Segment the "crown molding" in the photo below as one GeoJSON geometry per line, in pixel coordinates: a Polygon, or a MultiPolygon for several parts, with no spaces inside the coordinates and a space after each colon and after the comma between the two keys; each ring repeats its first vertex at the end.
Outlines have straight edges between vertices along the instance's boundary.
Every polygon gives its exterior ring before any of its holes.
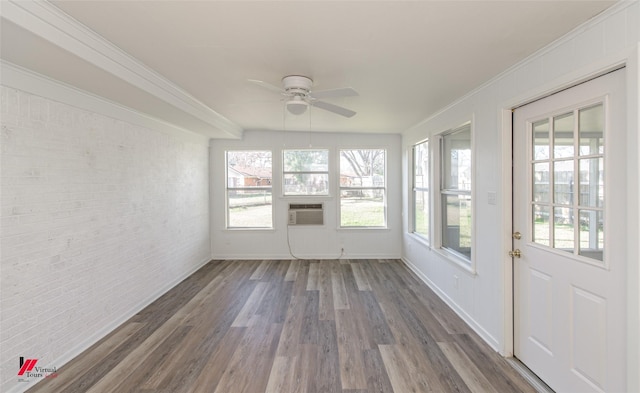
{"type": "Polygon", "coordinates": [[[242,137],[243,130],[240,126],[221,115],[176,85],[62,11],[47,1],[3,0],[0,11],[3,18],[9,21],[101,69],[196,118],[234,138],[242,137]]]}

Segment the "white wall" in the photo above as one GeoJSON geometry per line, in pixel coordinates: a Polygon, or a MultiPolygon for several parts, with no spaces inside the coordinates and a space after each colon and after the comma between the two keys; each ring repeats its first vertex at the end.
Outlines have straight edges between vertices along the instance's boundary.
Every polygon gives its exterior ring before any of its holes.
{"type": "MultiPolygon", "coordinates": [[[[40,367],[59,367],[190,274],[210,259],[209,223],[208,144],[204,138],[180,137],[117,119],[13,88],[7,71],[0,86],[1,118],[1,279],[0,392],[23,391],[30,384],[17,381],[19,356],[37,359],[40,367]]],[[[26,75],[37,89],[53,85],[52,94],[78,100],[117,114],[124,109],[38,77],[26,75]]]]}
{"type": "Polygon", "coordinates": [[[400,146],[401,139],[399,135],[315,133],[297,132],[246,131],[242,140],[213,140],[211,150],[211,191],[212,201],[211,210],[212,220],[211,224],[212,248],[214,257],[221,259],[291,259],[287,243],[287,233],[289,233],[291,246],[294,255],[304,258],[325,259],[338,258],[344,247],[344,258],[399,258],[401,254],[401,169],[400,146]],[[338,210],[338,150],[344,148],[383,148],[387,150],[387,229],[339,229],[338,210]],[[273,153],[273,180],[274,228],[270,230],[227,230],[225,222],[225,151],[232,149],[270,149],[273,153]],[[329,148],[330,158],[330,197],[283,197],[281,188],[282,148],[329,148]],[[325,222],[322,227],[298,226],[287,229],[287,216],[288,204],[294,202],[325,203],[325,222]]]}
{"type": "MultiPolygon", "coordinates": [[[[629,283],[629,318],[630,370],[638,370],[640,347],[638,341],[640,300],[638,296],[638,234],[639,168],[637,156],[640,152],[638,141],[638,52],[640,16],[639,3],[635,1],[620,3],[532,56],[428,119],[403,133],[403,201],[409,201],[410,191],[408,178],[411,146],[419,141],[456,126],[467,120],[473,120],[475,162],[474,209],[476,275],[453,263],[436,250],[427,248],[408,232],[408,220],[403,221],[403,258],[426,281],[495,348],[508,355],[511,351],[510,260],[505,254],[510,248],[510,192],[511,117],[508,109],[590,78],[621,64],[626,64],[629,84],[628,95],[628,137],[631,142],[628,153],[630,173],[628,194],[630,217],[627,233],[629,246],[628,255],[635,256],[628,261],[629,283]],[[497,205],[488,204],[489,192],[497,192],[497,205]],[[454,275],[460,278],[459,287],[455,287],[454,275]]],[[[630,391],[640,391],[638,376],[636,371],[629,378],[630,391]]],[[[403,214],[408,217],[408,207],[405,203],[403,214]]]]}

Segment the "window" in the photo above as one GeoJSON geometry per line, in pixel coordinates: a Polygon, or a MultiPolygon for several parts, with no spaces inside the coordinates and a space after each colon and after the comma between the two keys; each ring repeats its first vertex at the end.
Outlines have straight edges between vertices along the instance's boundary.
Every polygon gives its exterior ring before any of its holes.
{"type": "Polygon", "coordinates": [[[441,155],[440,159],[441,165],[441,244],[442,248],[452,251],[465,259],[471,260],[472,232],[472,206],[471,202],[472,174],[471,128],[469,123],[444,135],[441,140],[441,155]]]}
{"type": "Polygon", "coordinates": [[[328,180],[329,176],[328,165],[328,159],[329,153],[327,149],[314,150],[309,149],[305,150],[283,150],[283,180],[284,178],[283,190],[284,196],[309,195],[329,195],[328,180]]]}
{"type": "Polygon", "coordinates": [[[272,151],[226,151],[227,183],[226,191],[227,199],[227,228],[272,228],[272,151]]]}
{"type": "Polygon", "coordinates": [[[413,233],[423,238],[428,242],[429,240],[429,222],[430,218],[429,211],[430,200],[429,191],[429,145],[428,140],[413,146],[413,204],[413,228],[413,233]]]}
{"type": "Polygon", "coordinates": [[[379,149],[350,149],[352,150],[340,150],[340,227],[386,227],[385,156],[385,150],[379,149]]]}

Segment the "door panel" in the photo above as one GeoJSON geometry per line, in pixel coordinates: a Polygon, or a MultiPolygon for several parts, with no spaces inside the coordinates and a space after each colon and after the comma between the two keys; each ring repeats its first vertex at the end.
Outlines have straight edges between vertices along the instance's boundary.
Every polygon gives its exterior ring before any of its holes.
{"type": "Polygon", "coordinates": [[[625,237],[618,229],[626,227],[625,166],[625,73],[622,69],[517,109],[514,114],[514,183],[514,230],[522,233],[521,239],[514,241],[514,247],[521,251],[520,258],[514,258],[514,350],[517,357],[552,388],[560,392],[625,392],[626,349],[625,282],[625,237]]]}

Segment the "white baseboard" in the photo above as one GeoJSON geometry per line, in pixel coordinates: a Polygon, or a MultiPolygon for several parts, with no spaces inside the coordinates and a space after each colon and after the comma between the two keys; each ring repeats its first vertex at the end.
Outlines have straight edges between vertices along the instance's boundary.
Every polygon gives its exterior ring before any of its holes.
{"type": "MultiPolygon", "coordinates": [[[[105,326],[83,341],[59,357],[48,364],[59,369],[113,331],[139,312],[159,298],[212,260],[211,258],[207,258],[185,273],[177,278],[131,308],[111,323],[105,326]]],[[[42,379],[35,379],[30,382],[19,383],[5,393],[21,393],[36,385],[42,379]]]]}
{"type": "Polygon", "coordinates": [[[463,309],[422,272],[409,260],[403,257],[401,259],[406,266],[413,272],[431,289],[473,330],[493,349],[497,352],[499,351],[500,344],[496,338],[488,332],[463,309]]]}

